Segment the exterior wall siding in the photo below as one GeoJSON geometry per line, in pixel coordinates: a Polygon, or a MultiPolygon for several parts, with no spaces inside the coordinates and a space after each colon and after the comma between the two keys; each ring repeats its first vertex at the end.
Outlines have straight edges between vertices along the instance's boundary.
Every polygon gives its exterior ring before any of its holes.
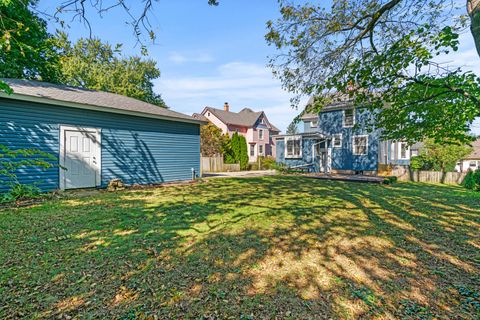
{"type": "MultiPolygon", "coordinates": [[[[328,147],[332,147],[332,158],[331,166],[332,170],[374,171],[378,170],[378,159],[380,130],[375,130],[372,132],[367,131],[365,124],[369,121],[372,114],[365,109],[356,109],[355,116],[355,122],[357,125],[353,127],[343,127],[343,110],[324,111],[319,114],[319,121],[318,132],[327,136],[332,136],[335,134],[342,134],[342,143],[341,147],[335,148],[329,143],[328,147]],[[357,135],[368,135],[368,140],[367,155],[353,155],[353,136],[357,135]]],[[[305,136],[302,140],[302,159],[284,159],[284,141],[280,140],[277,141],[277,162],[283,162],[288,166],[292,166],[312,163],[311,150],[311,144],[317,142],[305,136]]],[[[305,129],[316,129],[314,128],[309,128],[309,122],[305,122],[305,129]]],[[[318,165],[315,166],[316,170],[318,170],[318,165]]]]}
{"type": "MultiPolygon", "coordinates": [[[[0,144],[4,144],[12,149],[27,148],[35,148],[49,153],[58,158],[60,149],[60,125],[101,128],[102,150],[101,186],[106,186],[111,179],[118,178],[128,184],[141,183],[157,183],[191,179],[192,175],[191,168],[200,173],[200,144],[199,125],[187,123],[138,117],[94,111],[0,99],[0,144]]],[[[25,168],[18,171],[18,178],[21,183],[35,183],[44,191],[59,189],[59,168],[53,168],[46,170],[31,168],[25,168]]],[[[0,190],[5,189],[5,181],[0,181],[0,190]]]]}

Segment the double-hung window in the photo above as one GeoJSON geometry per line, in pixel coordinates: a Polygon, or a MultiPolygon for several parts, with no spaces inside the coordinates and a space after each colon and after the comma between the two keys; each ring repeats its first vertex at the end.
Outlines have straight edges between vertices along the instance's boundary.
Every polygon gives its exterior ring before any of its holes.
{"type": "Polygon", "coordinates": [[[255,156],[255,144],[250,144],[250,155],[251,157],[255,156]]]}
{"type": "Polygon", "coordinates": [[[360,136],[353,136],[353,154],[356,155],[366,155],[368,150],[368,137],[367,135],[364,135],[360,136]]]}
{"type": "Polygon", "coordinates": [[[355,123],[355,109],[345,109],[343,112],[343,127],[353,127],[355,123]]]}
{"type": "Polygon", "coordinates": [[[258,154],[259,156],[263,156],[264,154],[264,145],[260,145],[259,143],[258,148],[258,154]]]}
{"type": "Polygon", "coordinates": [[[342,146],[342,134],[334,134],[333,137],[333,147],[336,148],[341,148],[342,146]]]}
{"type": "Polygon", "coordinates": [[[259,129],[258,134],[258,136],[259,140],[263,140],[264,138],[264,131],[263,129],[259,129]]]}
{"type": "Polygon", "coordinates": [[[290,137],[285,137],[285,158],[301,158],[302,154],[301,150],[302,140],[301,136],[288,136],[290,137]]]}

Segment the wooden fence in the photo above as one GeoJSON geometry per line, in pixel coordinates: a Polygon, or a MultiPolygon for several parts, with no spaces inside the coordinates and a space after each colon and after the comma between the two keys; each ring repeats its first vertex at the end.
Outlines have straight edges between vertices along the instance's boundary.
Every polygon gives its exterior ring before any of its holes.
{"type": "Polygon", "coordinates": [[[392,169],[391,175],[397,176],[399,181],[411,181],[418,182],[435,183],[456,184],[460,184],[464,179],[467,173],[463,172],[448,172],[444,173],[435,171],[413,171],[406,168],[402,167],[392,169]]]}
{"type": "Polygon", "coordinates": [[[220,156],[208,157],[201,157],[201,167],[202,173],[205,172],[231,172],[240,171],[240,164],[225,164],[222,155],[218,155],[220,156]]]}

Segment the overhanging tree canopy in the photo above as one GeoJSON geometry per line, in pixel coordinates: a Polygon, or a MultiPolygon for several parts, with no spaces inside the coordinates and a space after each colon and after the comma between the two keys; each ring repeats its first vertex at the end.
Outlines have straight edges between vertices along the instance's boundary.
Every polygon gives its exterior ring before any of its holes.
{"type": "MultiPolygon", "coordinates": [[[[279,53],[270,60],[274,72],[281,80],[286,89],[299,95],[307,95],[322,96],[329,91],[350,95],[357,105],[365,105],[377,111],[375,125],[382,128],[386,138],[406,140],[410,142],[417,141],[430,137],[438,141],[448,142],[469,140],[469,125],[475,117],[480,116],[480,80],[477,75],[457,69],[451,69],[436,62],[435,57],[457,50],[459,43],[459,34],[468,24],[468,18],[464,16],[457,19],[451,18],[460,10],[445,0],[428,1],[414,0],[410,1],[394,0],[373,1],[369,0],[334,0],[332,6],[327,8],[309,2],[297,5],[281,0],[281,17],[277,21],[268,23],[269,32],[266,36],[268,43],[277,47],[279,53]]],[[[322,107],[322,103],[316,103],[317,109],[322,107]]]]}

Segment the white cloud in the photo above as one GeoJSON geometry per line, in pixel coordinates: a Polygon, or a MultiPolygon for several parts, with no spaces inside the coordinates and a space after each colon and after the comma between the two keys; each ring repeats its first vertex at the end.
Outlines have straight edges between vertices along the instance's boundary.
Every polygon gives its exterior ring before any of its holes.
{"type": "Polygon", "coordinates": [[[214,59],[211,55],[207,53],[202,52],[204,53],[188,54],[189,55],[182,54],[178,52],[170,52],[168,59],[172,62],[178,64],[180,64],[192,62],[197,63],[207,63],[212,62],[215,60],[214,59]]]}
{"type": "Polygon", "coordinates": [[[438,62],[442,63],[443,66],[447,66],[452,69],[460,67],[464,71],[471,71],[480,76],[480,58],[478,54],[474,45],[474,41],[472,36],[470,32],[466,32],[461,34],[459,38],[460,45],[459,46],[458,51],[447,54],[442,56],[437,59],[438,62]]]}
{"type": "Polygon", "coordinates": [[[261,110],[265,111],[269,120],[283,131],[299,112],[290,106],[290,99],[292,95],[283,90],[279,81],[273,78],[270,70],[265,66],[259,64],[240,62],[231,62],[217,67],[212,76],[182,77],[169,77],[165,75],[156,84],[157,91],[161,93],[167,104],[174,110],[190,114],[201,111],[206,105],[221,108],[224,102],[229,102],[232,111],[238,111],[247,106],[255,110],[261,110]]]}

